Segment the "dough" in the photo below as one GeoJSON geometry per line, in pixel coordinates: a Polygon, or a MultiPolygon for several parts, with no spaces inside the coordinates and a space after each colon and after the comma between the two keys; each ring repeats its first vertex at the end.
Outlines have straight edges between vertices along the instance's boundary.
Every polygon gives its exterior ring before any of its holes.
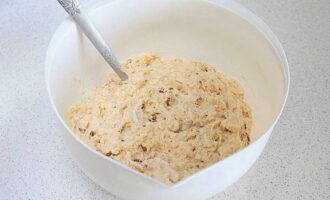
{"type": "Polygon", "coordinates": [[[203,62],[185,59],[164,59],[155,55],[145,55],[130,59],[121,64],[129,76],[129,80],[122,83],[114,72],[109,73],[103,83],[87,93],[85,100],[74,104],[69,110],[69,126],[82,140],[100,152],[111,158],[127,165],[145,174],[165,183],[172,184],[177,182],[214,163],[219,161],[236,152],[249,144],[252,124],[251,110],[244,98],[243,90],[238,82],[226,76],[213,67],[203,62]]]}

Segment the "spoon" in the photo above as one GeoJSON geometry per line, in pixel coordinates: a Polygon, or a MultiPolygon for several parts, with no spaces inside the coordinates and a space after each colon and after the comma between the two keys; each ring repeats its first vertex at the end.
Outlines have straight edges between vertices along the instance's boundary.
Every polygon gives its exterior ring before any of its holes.
{"type": "Polygon", "coordinates": [[[120,78],[123,81],[127,80],[128,78],[127,74],[121,70],[121,68],[120,64],[110,48],[106,43],[91,21],[81,7],[80,1],[76,0],[58,0],[58,1],[65,10],[73,19],[80,27],[84,33],[86,35],[106,61],[112,68],[120,78]]]}

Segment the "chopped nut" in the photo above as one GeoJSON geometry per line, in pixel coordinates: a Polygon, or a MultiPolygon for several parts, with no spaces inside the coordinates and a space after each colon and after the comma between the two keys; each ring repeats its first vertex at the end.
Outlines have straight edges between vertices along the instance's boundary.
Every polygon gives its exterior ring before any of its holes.
{"type": "Polygon", "coordinates": [[[157,122],[157,115],[161,114],[159,113],[155,113],[151,115],[151,119],[150,117],[149,120],[151,122],[157,122]]]}
{"type": "Polygon", "coordinates": [[[142,104],[141,107],[142,110],[145,109],[145,104],[142,104]]]}
{"type": "Polygon", "coordinates": [[[113,156],[117,156],[123,151],[121,150],[119,151],[117,152],[119,153],[112,153],[113,156]]]}
{"type": "Polygon", "coordinates": [[[91,131],[90,133],[91,134],[89,135],[93,137],[96,133],[95,131],[91,131]]]}
{"type": "Polygon", "coordinates": [[[138,159],[133,159],[134,162],[137,162],[142,163],[142,160],[138,159]]]}
{"type": "Polygon", "coordinates": [[[159,91],[159,93],[164,93],[164,88],[161,88],[159,91]]]}
{"type": "Polygon", "coordinates": [[[248,144],[250,144],[250,138],[248,134],[249,133],[245,133],[245,134],[247,138],[248,144]]]}
{"type": "Polygon", "coordinates": [[[87,130],[85,129],[79,128],[77,129],[81,132],[85,132],[87,130]]]}
{"type": "Polygon", "coordinates": [[[174,100],[170,97],[168,97],[165,102],[167,106],[170,106],[173,101],[174,100]]]}
{"type": "Polygon", "coordinates": [[[156,122],[157,121],[157,117],[156,116],[152,116],[151,120],[148,121],[156,122]]]}
{"type": "Polygon", "coordinates": [[[203,98],[202,97],[198,97],[195,102],[196,105],[200,106],[202,103],[203,102],[203,98]]]}
{"type": "Polygon", "coordinates": [[[141,145],[140,146],[144,152],[148,150],[147,149],[145,146],[141,145]]]}
{"type": "Polygon", "coordinates": [[[196,135],[192,135],[188,137],[187,140],[187,141],[196,139],[196,135]]]}
{"type": "Polygon", "coordinates": [[[106,156],[111,156],[112,154],[111,150],[110,152],[106,153],[106,156]]]}
{"type": "Polygon", "coordinates": [[[123,126],[122,124],[121,130],[120,128],[119,133],[122,133],[125,129],[130,127],[131,126],[127,123],[126,122],[123,126]]]}

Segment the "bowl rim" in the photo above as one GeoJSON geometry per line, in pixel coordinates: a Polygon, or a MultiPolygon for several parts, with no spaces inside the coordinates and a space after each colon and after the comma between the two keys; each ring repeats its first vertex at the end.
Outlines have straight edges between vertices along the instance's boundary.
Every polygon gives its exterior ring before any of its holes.
{"type": "MultiPolygon", "coordinates": [[[[231,155],[207,167],[200,170],[199,171],[172,185],[166,184],[156,179],[146,175],[128,166],[108,157],[97,151],[82,141],[77,135],[73,133],[59,113],[52,96],[49,79],[50,75],[50,70],[52,66],[52,61],[58,47],[57,41],[61,40],[69,31],[69,27],[75,26],[75,24],[68,15],[57,28],[51,39],[47,48],[45,63],[45,79],[49,101],[57,117],[70,135],[74,137],[77,142],[100,158],[119,166],[154,183],[162,187],[163,188],[172,189],[176,188],[217,165],[237,155],[241,152],[247,149],[267,135],[266,133],[272,130],[275,125],[278,121],[283,111],[289,94],[290,82],[290,73],[288,60],[284,50],[279,40],[266,23],[251,11],[235,1],[227,0],[201,0],[204,2],[228,11],[233,14],[241,18],[255,28],[268,42],[279,60],[284,83],[284,91],[281,106],[277,113],[275,118],[272,123],[263,134],[247,146],[231,155]]],[[[107,1],[97,0],[92,2],[88,2],[84,4],[84,8],[87,13],[91,12],[95,12],[99,9],[124,0],[113,0],[107,1]]]]}

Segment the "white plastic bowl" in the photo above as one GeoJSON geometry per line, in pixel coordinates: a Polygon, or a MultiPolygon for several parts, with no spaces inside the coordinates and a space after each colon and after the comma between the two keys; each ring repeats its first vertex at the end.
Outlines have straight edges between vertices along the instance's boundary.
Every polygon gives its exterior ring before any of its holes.
{"type": "Polygon", "coordinates": [[[119,197],[126,199],[144,200],[163,199],[179,200],[186,199],[204,199],[221,191],[239,179],[252,165],[260,155],[283,109],[288,94],[289,82],[289,73],[287,60],[282,47],[275,35],[271,31],[258,17],[240,5],[230,0],[214,0],[210,1],[196,0],[119,0],[108,2],[100,2],[88,7],[89,14],[99,30],[112,47],[119,59],[123,59],[138,54],[151,52],[167,57],[193,58],[204,61],[220,68],[220,70],[240,81],[245,89],[247,99],[252,107],[255,120],[255,127],[252,138],[253,142],[249,146],[229,157],[201,171],[174,185],[165,185],[101,154],[85,144],[69,129],[66,123],[66,113],[70,105],[81,98],[78,86],[71,80],[75,76],[79,76],[84,82],[86,89],[97,85],[105,74],[110,69],[90,43],[70,19],[66,19],[58,28],[50,43],[46,59],[46,80],[51,103],[64,128],[63,132],[66,143],[78,165],[89,177],[108,191],[119,197]]]}

